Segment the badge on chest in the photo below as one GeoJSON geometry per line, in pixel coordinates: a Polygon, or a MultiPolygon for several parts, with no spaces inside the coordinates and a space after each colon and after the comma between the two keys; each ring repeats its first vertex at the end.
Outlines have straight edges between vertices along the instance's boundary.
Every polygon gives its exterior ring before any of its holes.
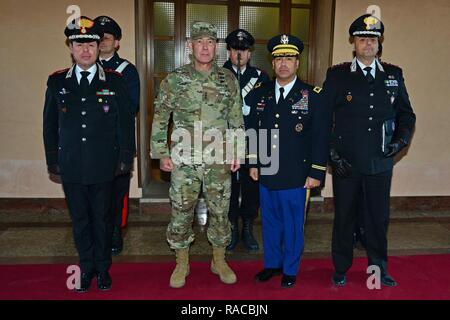
{"type": "Polygon", "coordinates": [[[301,90],[302,98],[291,106],[292,110],[291,113],[293,114],[297,114],[300,112],[303,114],[308,114],[309,110],[309,94],[308,90],[301,90]]]}

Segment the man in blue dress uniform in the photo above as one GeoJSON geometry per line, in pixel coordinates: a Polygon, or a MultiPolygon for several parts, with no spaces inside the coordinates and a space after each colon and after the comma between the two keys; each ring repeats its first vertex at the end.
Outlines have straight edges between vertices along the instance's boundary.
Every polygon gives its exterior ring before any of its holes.
{"type": "Polygon", "coordinates": [[[325,176],[331,126],[331,113],[321,88],[311,86],[301,81],[296,74],[299,67],[299,57],[304,47],[301,40],[293,36],[279,35],[269,40],[268,49],[272,56],[272,63],[276,76],[276,80],[260,85],[251,97],[250,127],[258,131],[259,147],[257,155],[250,153],[249,159],[257,158],[257,164],[251,164],[250,174],[253,179],[260,181],[260,200],[262,220],[264,255],[264,269],[255,276],[256,281],[261,282],[266,281],[276,275],[284,274],[280,283],[283,288],[289,288],[295,285],[304,245],[304,230],[305,212],[310,190],[320,186],[325,176]],[[267,155],[273,160],[269,165],[265,159],[267,155]],[[266,140],[263,136],[267,131],[266,140]]]}
{"type": "Polygon", "coordinates": [[[358,212],[362,210],[364,216],[362,220],[369,264],[380,267],[382,285],[395,287],[398,283],[388,274],[387,255],[387,234],[390,211],[390,193],[394,156],[409,144],[416,118],[411,106],[405,85],[402,70],[398,67],[378,61],[378,55],[385,26],[378,18],[369,14],[365,14],[354,21],[348,30],[355,47],[355,59],[350,63],[340,64],[329,69],[324,87],[330,99],[334,114],[334,123],[331,141],[330,162],[333,169],[333,188],[335,207],[332,247],[332,256],[335,269],[332,279],[336,286],[346,285],[346,273],[352,265],[353,253],[353,231],[358,212]]]}
{"type": "Polygon", "coordinates": [[[65,32],[75,64],[70,68],[56,72],[48,78],[43,117],[43,134],[48,172],[61,176],[63,187],[73,224],[73,236],[80,260],[81,276],[80,287],[76,288],[76,292],[87,292],[93,278],[97,276],[97,285],[100,290],[110,290],[112,282],[109,271],[112,262],[111,255],[111,242],[113,219],[110,209],[114,176],[129,173],[132,167],[134,152],[133,134],[134,130],[134,122],[126,87],[120,75],[106,70],[96,62],[99,54],[99,44],[103,35],[102,31],[90,18],[82,17],[66,27],[65,32]]]}
{"type": "MultiPolygon", "coordinates": [[[[110,17],[103,15],[98,17],[94,20],[103,30],[104,36],[100,44],[100,49],[99,62],[104,68],[113,70],[123,75],[123,79],[127,86],[129,97],[131,100],[131,111],[135,117],[139,111],[140,89],[140,84],[139,75],[135,66],[130,62],[120,57],[117,52],[120,47],[120,41],[122,38],[122,31],[118,23],[110,17]]],[[[111,209],[114,215],[114,224],[111,249],[114,256],[120,254],[123,248],[122,228],[126,226],[129,210],[129,194],[131,173],[127,173],[116,177],[114,181],[113,192],[113,201],[111,209]]]]}

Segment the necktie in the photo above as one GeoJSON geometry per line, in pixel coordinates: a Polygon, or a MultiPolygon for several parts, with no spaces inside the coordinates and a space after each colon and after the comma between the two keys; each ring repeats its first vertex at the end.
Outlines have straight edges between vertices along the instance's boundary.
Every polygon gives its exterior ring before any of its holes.
{"type": "Polygon", "coordinates": [[[284,101],[284,88],[282,87],[279,88],[280,94],[280,96],[277,104],[282,104],[284,101]]]}
{"type": "Polygon", "coordinates": [[[86,71],[82,71],[81,74],[82,76],[80,80],[80,86],[83,92],[84,92],[88,89],[89,85],[89,82],[88,77],[90,74],[90,72],[86,71]]]}
{"type": "Polygon", "coordinates": [[[367,72],[366,77],[366,78],[369,83],[369,84],[373,84],[375,80],[371,73],[372,68],[371,67],[367,67],[363,69],[367,72]]]}

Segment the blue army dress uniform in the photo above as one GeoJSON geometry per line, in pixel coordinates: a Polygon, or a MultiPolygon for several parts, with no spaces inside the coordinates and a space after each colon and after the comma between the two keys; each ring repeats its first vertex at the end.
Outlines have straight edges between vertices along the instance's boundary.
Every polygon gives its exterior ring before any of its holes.
{"type": "MultiPolygon", "coordinates": [[[[97,277],[107,274],[108,279],[105,283],[103,278],[97,278],[99,289],[109,289],[111,283],[108,272],[112,262],[110,248],[112,229],[112,217],[110,213],[112,182],[116,173],[123,173],[131,168],[133,159],[133,138],[134,124],[124,83],[118,74],[107,72],[97,63],[85,72],[76,64],[70,68],[54,73],[48,78],[43,117],[43,134],[47,166],[50,173],[60,174],[68,206],[73,223],[73,232],[75,244],[79,255],[82,274],[82,287],[79,292],[86,292],[92,279],[97,273],[97,277]]],[[[66,28],[65,33],[69,41],[84,42],[100,41],[102,34],[90,19],[83,17],[79,22],[82,27],[72,29],[66,28]]]]}
{"type": "MultiPolygon", "coordinates": [[[[114,216],[114,224],[112,244],[112,255],[118,255],[122,251],[123,243],[121,228],[125,227],[127,222],[129,211],[129,191],[130,187],[131,173],[127,173],[116,177],[114,181],[113,190],[113,200],[112,209],[114,216]]],[[[140,81],[138,72],[135,66],[127,60],[120,57],[116,50],[113,56],[108,59],[99,59],[100,64],[107,70],[109,69],[122,74],[123,78],[128,90],[128,94],[131,101],[131,105],[133,116],[136,117],[139,111],[140,93],[140,81]]],[[[98,17],[94,20],[104,32],[113,35],[114,39],[120,41],[122,37],[122,30],[116,21],[110,17],[102,15],[98,17]]],[[[133,138],[134,143],[137,140],[133,138]]]]}
{"type": "MultiPolygon", "coordinates": [[[[332,67],[328,70],[324,88],[327,92],[334,112],[334,124],[331,139],[331,164],[338,162],[347,166],[346,172],[339,173],[339,169],[333,166],[333,187],[335,206],[335,215],[333,231],[332,254],[336,273],[332,280],[338,285],[344,285],[346,281],[344,275],[352,265],[353,253],[352,237],[354,222],[362,205],[357,201],[363,201],[364,231],[369,265],[378,265],[383,275],[387,275],[387,230],[389,221],[391,180],[394,162],[393,153],[389,150],[391,141],[403,148],[409,143],[415,122],[415,118],[405,85],[402,70],[398,67],[382,62],[376,57],[370,67],[366,67],[355,57],[352,62],[342,64],[332,67]]],[[[349,30],[350,36],[369,37],[382,37],[385,26],[375,17],[368,14],[360,17],[353,22],[349,30]]],[[[395,281],[387,278],[388,285],[395,285],[395,281]]]]}
{"type": "MultiPolygon", "coordinates": [[[[249,169],[244,162],[239,171],[232,174],[231,194],[230,198],[229,219],[232,225],[232,239],[230,244],[226,249],[230,251],[234,249],[239,241],[239,218],[241,217],[243,221],[242,234],[242,239],[246,248],[251,251],[255,251],[259,249],[259,245],[253,235],[253,224],[254,220],[257,216],[259,207],[259,184],[249,176],[249,169]]],[[[231,71],[239,81],[243,104],[242,111],[244,118],[245,127],[248,128],[249,124],[250,107],[246,102],[249,96],[255,87],[259,87],[263,83],[270,81],[269,76],[263,71],[247,63],[243,72],[238,73],[238,69],[229,58],[225,63],[223,67],[231,71]]],[[[226,39],[227,46],[227,50],[251,50],[254,43],[254,38],[250,33],[242,29],[237,29],[229,34],[226,39]]]]}
{"type": "MultiPolygon", "coordinates": [[[[260,197],[263,233],[264,257],[264,270],[256,275],[256,281],[266,281],[275,275],[283,273],[289,281],[282,282],[283,287],[294,286],[304,246],[304,232],[305,212],[310,192],[303,187],[308,177],[323,181],[326,172],[329,138],[331,126],[331,112],[327,105],[321,88],[310,86],[297,78],[282,89],[291,88],[286,97],[283,90],[276,92],[279,86],[277,81],[272,81],[263,85],[256,89],[251,102],[251,127],[259,131],[259,140],[261,140],[261,130],[268,130],[267,141],[259,141],[258,160],[260,188],[260,197]],[[279,153],[277,171],[266,176],[263,170],[275,163],[265,164],[260,160],[266,151],[269,156],[279,153]],[[263,143],[267,150],[261,149],[263,143]]],[[[274,58],[286,56],[298,56],[304,48],[301,40],[292,36],[282,35],[271,39],[268,44],[268,48],[274,58]]],[[[254,158],[255,154],[249,154],[249,158],[254,158]]]]}

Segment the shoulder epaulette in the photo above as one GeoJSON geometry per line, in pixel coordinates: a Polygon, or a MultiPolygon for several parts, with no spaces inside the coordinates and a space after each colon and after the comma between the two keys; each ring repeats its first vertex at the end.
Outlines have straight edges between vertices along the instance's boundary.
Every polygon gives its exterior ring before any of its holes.
{"type": "Polygon", "coordinates": [[[334,65],[331,67],[329,68],[331,69],[335,69],[343,67],[348,67],[352,64],[349,62],[345,62],[338,64],[334,65]]]}
{"type": "Polygon", "coordinates": [[[123,77],[123,74],[119,72],[116,71],[116,70],[109,68],[105,68],[104,71],[108,73],[112,73],[117,75],[121,77],[123,77]]]}
{"type": "Polygon", "coordinates": [[[52,76],[54,75],[63,73],[69,70],[71,68],[64,68],[66,69],[62,69],[54,72],[50,75],[52,76]]]}
{"type": "Polygon", "coordinates": [[[380,62],[383,67],[392,67],[397,68],[401,70],[401,67],[400,67],[396,65],[385,62],[381,61],[383,62],[380,62]]]}

